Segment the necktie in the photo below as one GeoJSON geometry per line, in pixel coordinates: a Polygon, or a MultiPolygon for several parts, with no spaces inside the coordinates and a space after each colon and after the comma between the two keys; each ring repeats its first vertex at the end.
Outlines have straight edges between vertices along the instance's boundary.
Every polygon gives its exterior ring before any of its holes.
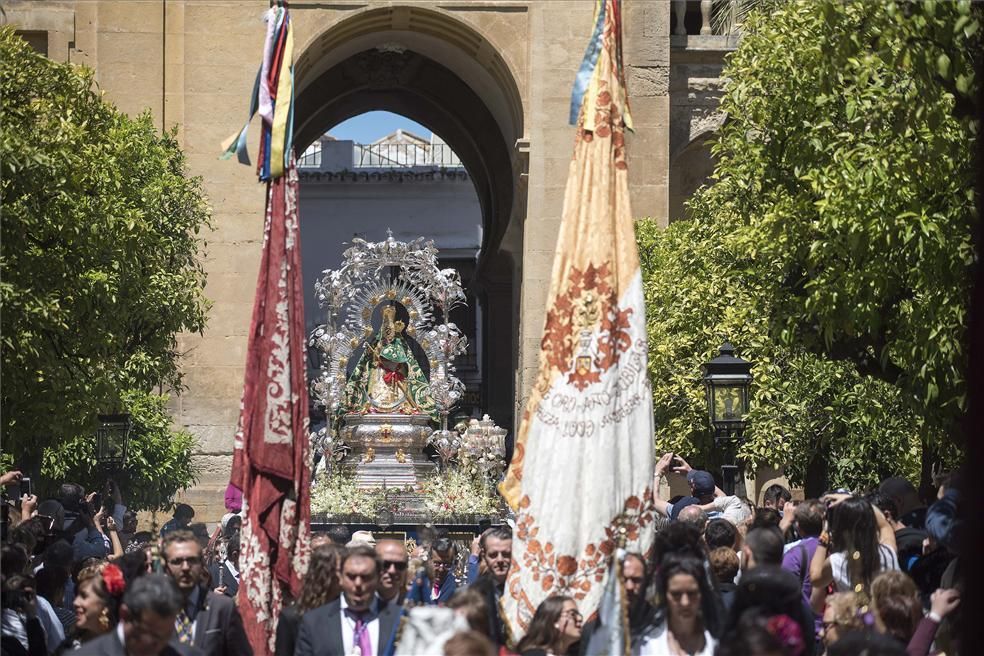
{"type": "Polygon", "coordinates": [[[357,613],[346,609],[346,613],[355,620],[355,625],[353,637],[353,655],[362,656],[373,656],[371,640],[369,633],[367,617],[369,613],[357,613]]]}
{"type": "Polygon", "coordinates": [[[186,611],[182,609],[175,619],[175,627],[177,636],[180,643],[185,644],[192,644],[192,622],[186,611]]]}

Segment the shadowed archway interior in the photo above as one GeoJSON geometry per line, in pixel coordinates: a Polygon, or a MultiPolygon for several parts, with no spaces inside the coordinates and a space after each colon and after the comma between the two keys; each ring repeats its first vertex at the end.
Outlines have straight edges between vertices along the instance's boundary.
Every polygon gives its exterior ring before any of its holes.
{"type": "Polygon", "coordinates": [[[471,29],[443,14],[418,8],[396,7],[366,12],[338,24],[308,44],[298,61],[298,93],[295,110],[295,149],[300,153],[332,126],[367,111],[382,110],[404,115],[440,135],[459,157],[473,183],[482,213],[482,249],[470,284],[483,306],[482,355],[483,366],[482,405],[500,424],[511,428],[515,410],[514,373],[518,357],[518,304],[521,261],[500,246],[511,222],[524,220],[525,198],[520,181],[524,166],[514,147],[522,135],[522,105],[505,61],[471,29]]]}

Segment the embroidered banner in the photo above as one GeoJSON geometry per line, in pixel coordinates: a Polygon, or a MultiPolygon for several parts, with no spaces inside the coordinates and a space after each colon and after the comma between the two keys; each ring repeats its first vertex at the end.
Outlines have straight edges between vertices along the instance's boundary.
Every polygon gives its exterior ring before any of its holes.
{"type": "MultiPolygon", "coordinates": [[[[512,462],[500,489],[517,514],[512,565],[501,604],[514,640],[524,633],[540,601],[553,594],[572,595],[585,617],[596,612],[620,531],[624,529],[628,551],[648,551],[652,538],[653,419],[651,394],[647,374],[647,345],[641,274],[629,200],[624,141],[628,109],[621,63],[620,0],[600,0],[596,12],[598,47],[589,47],[581,70],[591,69],[591,78],[580,104],[574,152],[566,189],[561,227],[552,273],[538,376],[523,415],[512,462]]],[[[585,86],[580,72],[574,91],[575,99],[585,86]]]]}
{"type": "Polygon", "coordinates": [[[297,165],[291,160],[287,175],[268,183],[263,248],[247,353],[245,379],[230,482],[243,491],[239,607],[255,655],[273,654],[276,623],[282,606],[284,588],[296,598],[309,561],[311,458],[309,443],[309,412],[305,364],[306,352],[297,201],[297,165]]]}

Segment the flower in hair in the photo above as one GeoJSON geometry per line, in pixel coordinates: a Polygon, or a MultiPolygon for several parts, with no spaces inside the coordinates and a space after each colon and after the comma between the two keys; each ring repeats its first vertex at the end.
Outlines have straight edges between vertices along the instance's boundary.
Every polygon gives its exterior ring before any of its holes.
{"type": "Polygon", "coordinates": [[[858,616],[866,628],[875,628],[875,618],[874,613],[869,610],[867,606],[863,606],[858,612],[858,616]]]}
{"type": "Polygon", "coordinates": [[[780,643],[785,653],[790,656],[802,656],[805,650],[804,642],[801,628],[798,623],[786,614],[773,616],[768,618],[767,623],[767,629],[780,643]]]}
{"type": "Polygon", "coordinates": [[[111,596],[116,597],[121,596],[127,586],[122,572],[119,567],[114,564],[107,564],[103,569],[101,574],[106,590],[111,596]]]}

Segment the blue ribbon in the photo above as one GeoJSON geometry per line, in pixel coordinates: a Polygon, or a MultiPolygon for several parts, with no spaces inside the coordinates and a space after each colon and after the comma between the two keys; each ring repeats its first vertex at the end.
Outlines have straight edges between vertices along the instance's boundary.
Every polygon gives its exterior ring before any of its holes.
{"type": "Polygon", "coordinates": [[[576,125],[584,95],[589,85],[596,66],[601,49],[602,35],[606,11],[606,0],[598,0],[599,6],[597,20],[583,59],[575,79],[572,94],[569,121],[570,125],[576,125]]]}

